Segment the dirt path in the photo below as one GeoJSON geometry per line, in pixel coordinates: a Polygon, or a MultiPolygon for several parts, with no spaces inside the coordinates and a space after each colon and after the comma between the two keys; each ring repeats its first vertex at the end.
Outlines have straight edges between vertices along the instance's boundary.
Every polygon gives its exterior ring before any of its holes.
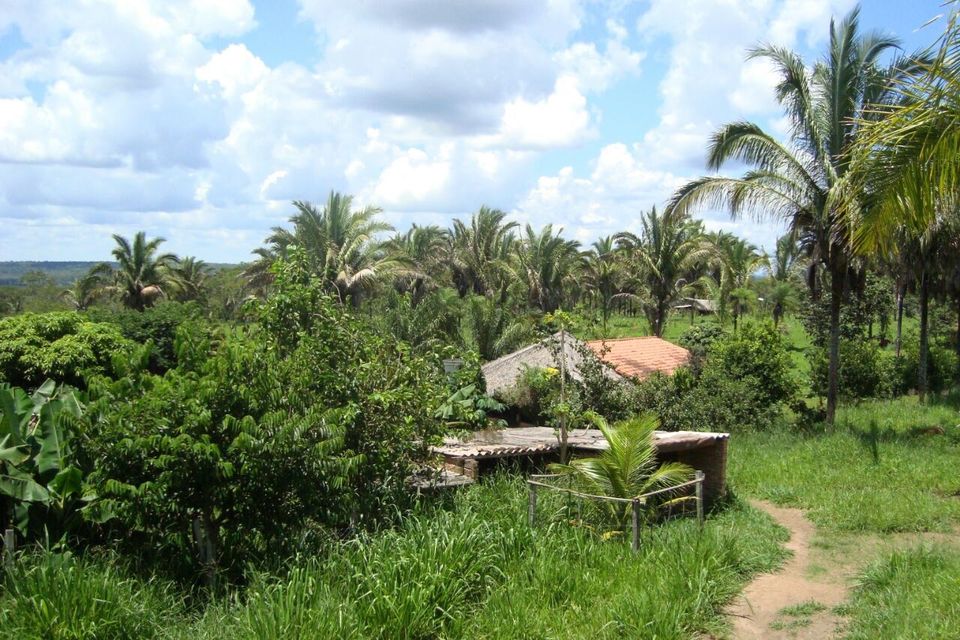
{"type": "Polygon", "coordinates": [[[790,532],[790,540],[785,546],[794,554],[777,573],[761,575],[751,582],[727,611],[732,616],[733,638],[740,640],[765,639],[827,639],[835,636],[840,620],[831,610],[846,599],[847,592],[845,577],[829,573],[810,577],[810,546],[816,528],[805,516],[802,510],[780,507],[764,501],[750,501],[753,506],[764,511],[790,532]],[[807,606],[805,614],[793,616],[781,614],[784,608],[798,606],[806,603],[819,603],[807,606]]]}

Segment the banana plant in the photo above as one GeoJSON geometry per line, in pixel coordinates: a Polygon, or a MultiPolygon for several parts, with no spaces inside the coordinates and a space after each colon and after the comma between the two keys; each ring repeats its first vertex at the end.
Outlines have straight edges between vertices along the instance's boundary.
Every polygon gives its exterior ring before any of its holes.
{"type": "Polygon", "coordinates": [[[74,464],[71,445],[73,421],[81,417],[82,407],[74,390],[48,380],[31,395],[19,388],[0,386],[0,498],[3,508],[2,515],[6,522],[10,522],[25,536],[54,524],[68,527],[78,514],[78,508],[91,502],[93,497],[84,493],[83,472],[74,464]]]}

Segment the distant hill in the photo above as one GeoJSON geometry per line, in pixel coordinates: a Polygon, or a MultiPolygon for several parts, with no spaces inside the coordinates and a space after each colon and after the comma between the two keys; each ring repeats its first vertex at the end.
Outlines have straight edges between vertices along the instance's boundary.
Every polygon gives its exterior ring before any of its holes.
{"type": "MultiPolygon", "coordinates": [[[[60,285],[69,285],[99,262],[90,261],[0,261],[0,286],[9,285],[20,285],[22,276],[30,272],[42,272],[50,276],[60,285]]],[[[216,270],[236,266],[232,264],[220,263],[210,263],[210,267],[216,270]]]]}

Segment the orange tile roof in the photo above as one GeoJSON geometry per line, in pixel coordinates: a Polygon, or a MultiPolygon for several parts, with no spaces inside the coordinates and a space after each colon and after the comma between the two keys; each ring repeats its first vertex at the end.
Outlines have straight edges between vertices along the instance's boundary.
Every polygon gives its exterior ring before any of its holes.
{"type": "Polygon", "coordinates": [[[620,374],[627,377],[645,378],[657,371],[670,374],[690,360],[690,354],[688,350],[660,338],[651,336],[644,337],[589,341],[588,344],[593,351],[620,374]]]}

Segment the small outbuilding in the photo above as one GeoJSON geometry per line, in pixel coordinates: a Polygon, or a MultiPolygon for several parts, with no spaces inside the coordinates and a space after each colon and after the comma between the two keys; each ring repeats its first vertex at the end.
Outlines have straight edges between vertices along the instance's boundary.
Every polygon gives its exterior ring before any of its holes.
{"type": "MultiPolygon", "coordinates": [[[[487,393],[494,395],[514,387],[525,370],[531,368],[550,368],[561,369],[564,357],[567,374],[575,380],[581,380],[580,368],[585,356],[589,357],[593,350],[585,343],[566,332],[558,332],[549,337],[483,365],[481,370],[486,382],[487,393]]],[[[623,377],[611,368],[604,367],[604,374],[612,381],[622,381],[623,377]]]]}
{"type": "Polygon", "coordinates": [[[671,375],[680,367],[689,363],[691,355],[688,350],[663,339],[653,336],[605,340],[596,340],[586,343],[600,358],[609,365],[622,377],[642,380],[656,372],[671,375]]]}

